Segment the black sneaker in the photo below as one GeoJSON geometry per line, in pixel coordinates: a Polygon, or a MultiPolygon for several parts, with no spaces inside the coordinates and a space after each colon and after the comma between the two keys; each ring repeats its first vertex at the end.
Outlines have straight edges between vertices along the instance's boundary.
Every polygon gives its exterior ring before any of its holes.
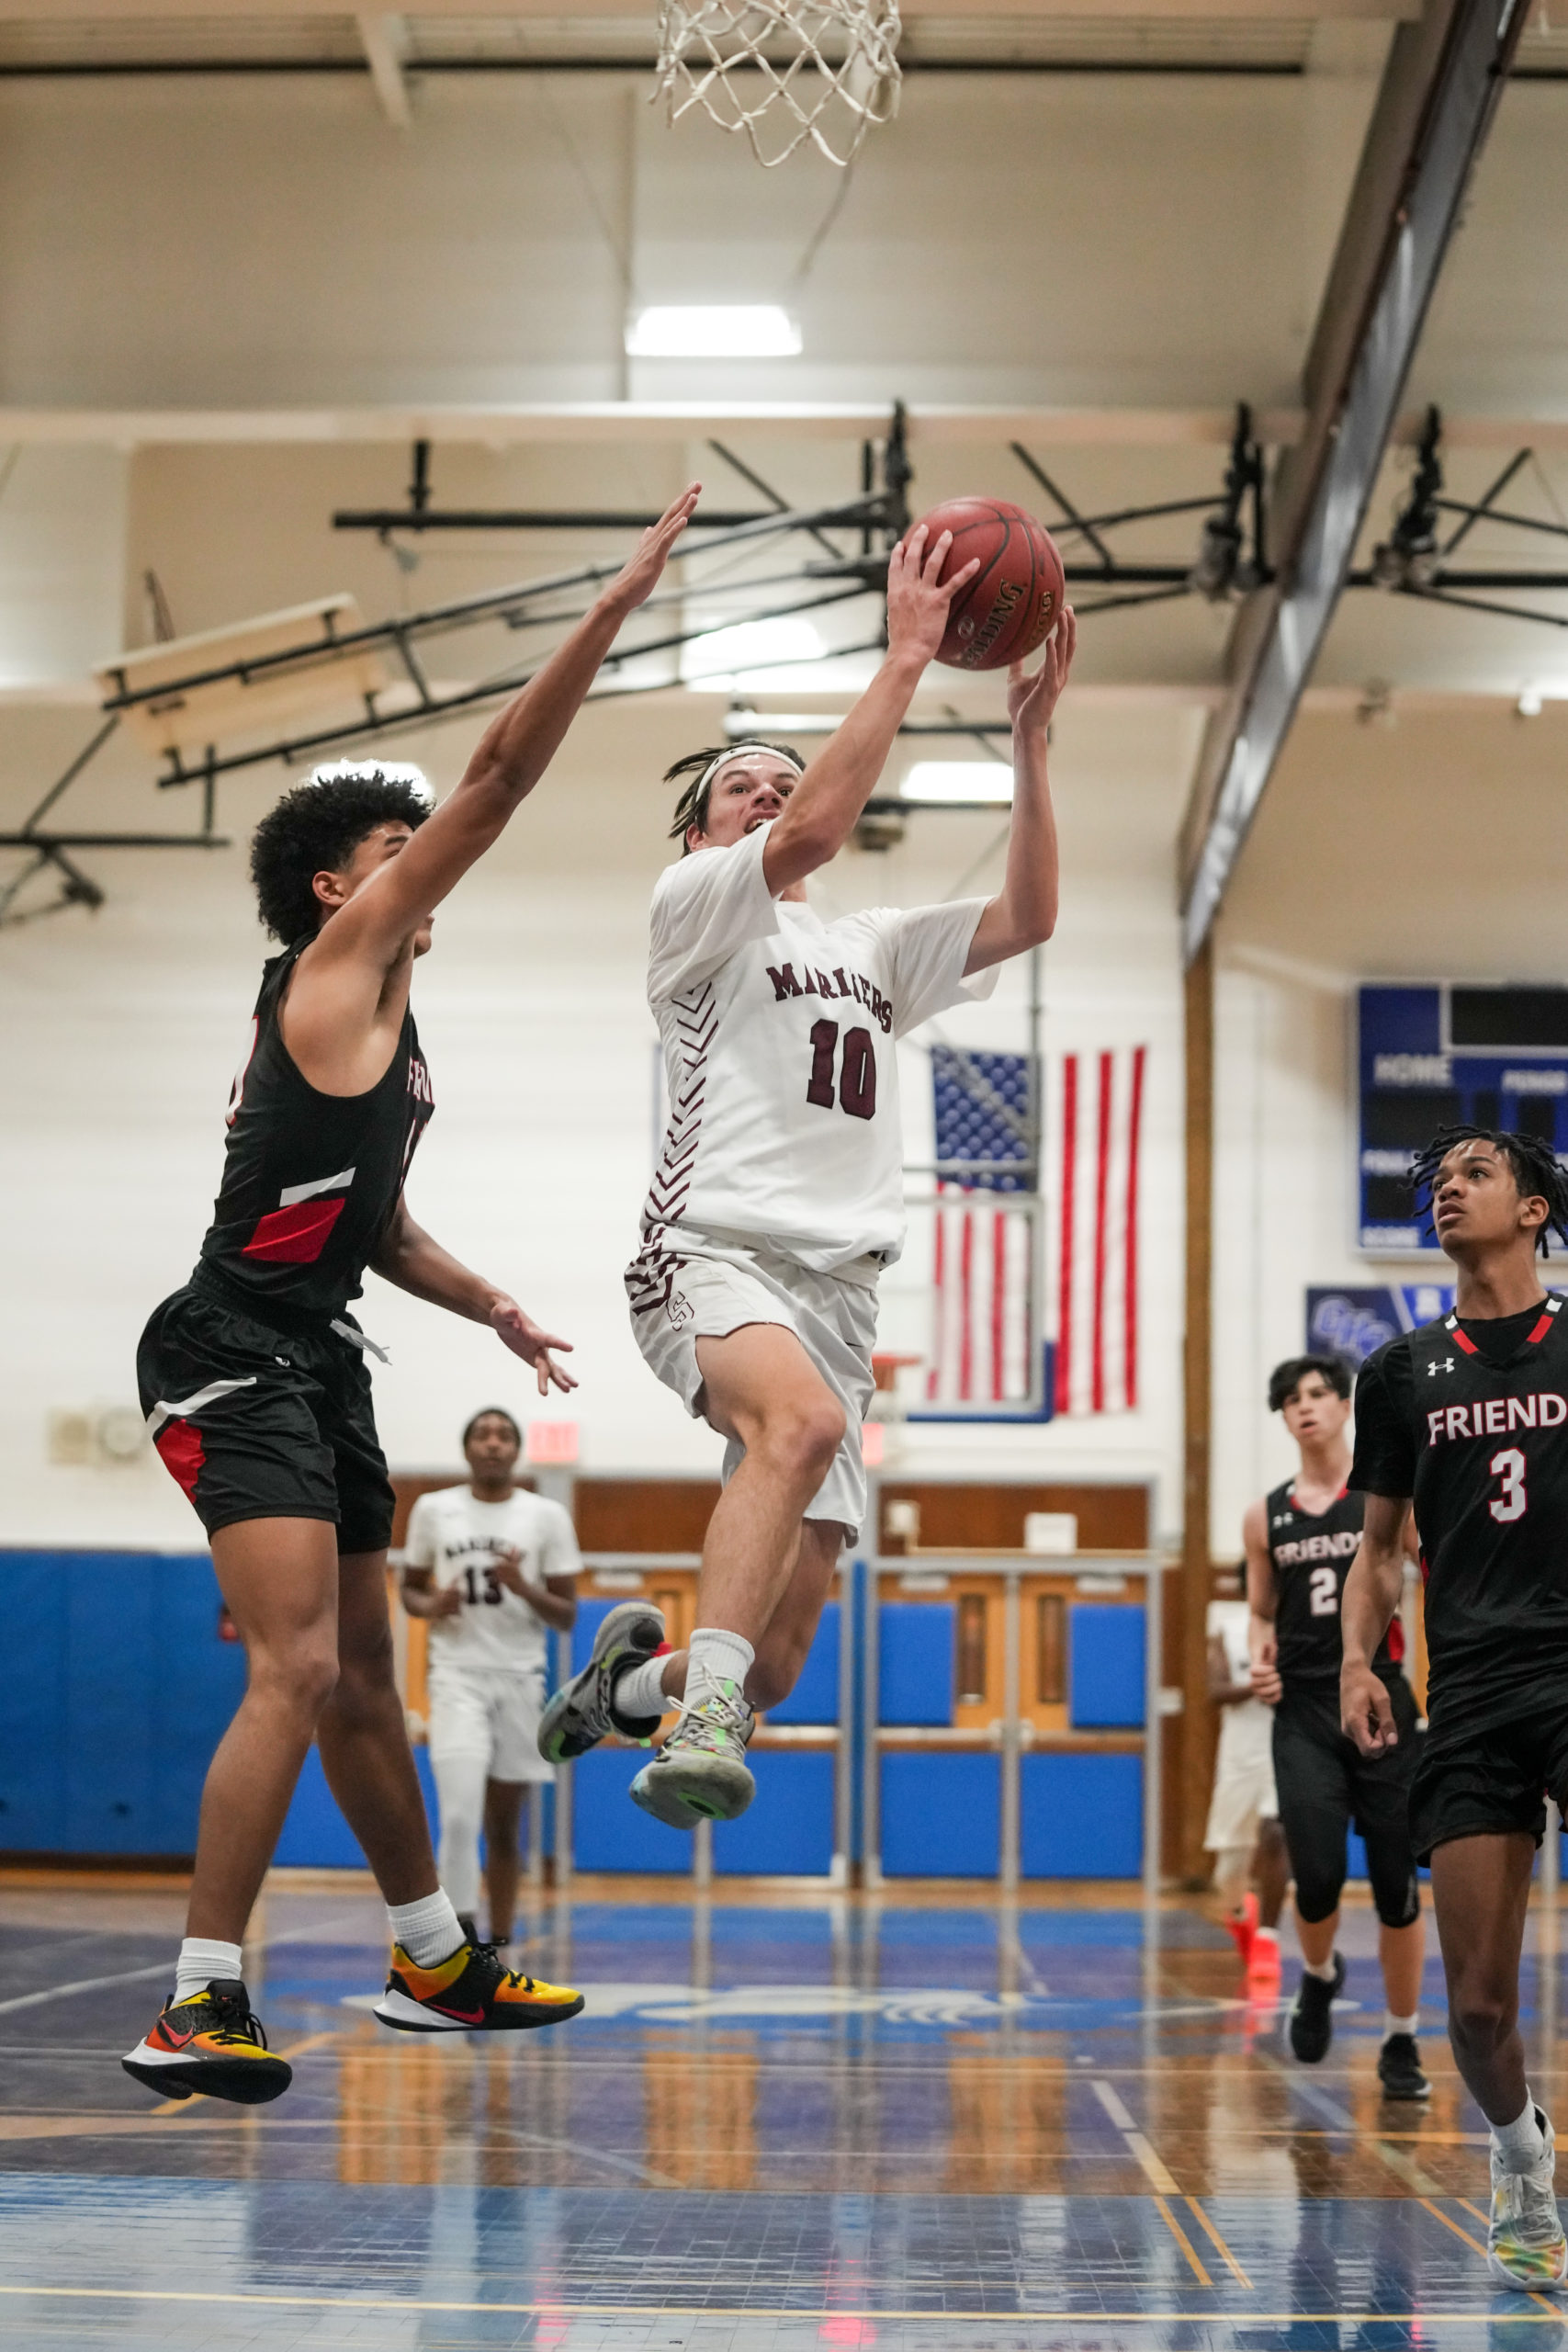
{"type": "Polygon", "coordinates": [[[148,2034],[120,2063],[135,2080],[164,2098],[183,2099],[197,2093],[248,2106],[271,2102],[288,2088],[293,2076],[290,2065],[269,2052],[261,2021],[252,2012],[244,1984],[237,1980],[211,1980],[205,1988],[178,2001],[172,1996],[148,2034]]]}
{"type": "Polygon", "coordinates": [[[1346,1973],[1343,1956],[1335,1952],[1335,1976],[1329,1982],[1304,1970],[1289,2020],[1289,2034],[1292,2050],[1298,2061],[1306,2064],[1318,2064],[1328,2052],[1332,2038],[1332,2003],[1343,1989],[1346,1973]]]}
{"type": "Polygon", "coordinates": [[[553,1696],[544,1712],[537,1738],[540,1754],[556,1764],[581,1756],[613,1731],[631,1740],[649,1741],[658,1728],[661,1716],[631,1718],[619,1713],[614,1706],[614,1688],[621,1674],[657,1654],[666,1639],[662,1612],[646,1602],[633,1600],[611,1609],[598,1628],[589,1665],[553,1696]]]}
{"type": "Polygon", "coordinates": [[[458,1913],[457,1917],[466,1941],[470,1944],[477,1944],[479,1940],[477,1923],[475,1916],[458,1913]]]}
{"type": "Polygon", "coordinates": [[[1378,2074],[1384,2099],[1393,2101],[1423,2101],[1430,2097],[1431,2085],[1421,2068],[1417,2041],[1413,2034],[1399,2032],[1388,2034],[1381,2048],[1378,2063],[1378,2074]]]}

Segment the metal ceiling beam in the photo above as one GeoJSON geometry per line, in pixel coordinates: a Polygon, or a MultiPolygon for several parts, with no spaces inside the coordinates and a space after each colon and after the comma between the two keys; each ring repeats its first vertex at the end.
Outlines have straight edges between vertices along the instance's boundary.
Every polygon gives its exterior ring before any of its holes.
{"type": "Polygon", "coordinates": [[[1280,575],[1242,606],[1231,641],[1227,700],[1207,732],[1184,838],[1183,945],[1190,960],[1209,933],[1343,587],[1466,186],[1488,130],[1526,16],[1525,0],[1428,0],[1420,23],[1400,26],[1389,57],[1303,374],[1308,404],[1303,435],[1282,464],[1271,518],[1280,575]]]}

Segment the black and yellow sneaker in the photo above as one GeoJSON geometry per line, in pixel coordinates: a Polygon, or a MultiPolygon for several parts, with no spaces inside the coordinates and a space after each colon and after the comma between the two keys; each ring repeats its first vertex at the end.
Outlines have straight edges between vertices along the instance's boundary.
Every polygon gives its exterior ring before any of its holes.
{"type": "Polygon", "coordinates": [[[540,1753],[555,1764],[581,1756],[613,1731],[631,1740],[650,1740],[662,1717],[629,1718],[615,1711],[615,1688],[621,1675],[659,1653],[665,1641],[665,1622],[659,1609],[641,1601],[628,1601],[610,1610],[597,1630],[589,1663],[551,1698],[542,1715],[537,1742],[540,1753]]]}
{"type": "Polygon", "coordinates": [[[197,2093],[248,2106],[268,2103],[288,2089],[292,2079],[292,2067],[269,2052],[262,2024],[252,2011],[244,1984],[237,1980],[212,1980],[202,1990],[177,2000],[172,1996],[145,2039],[120,2062],[131,2077],[163,2097],[180,2100],[197,2093]]]}
{"type": "Polygon", "coordinates": [[[400,1946],[394,1946],[387,1988],[374,2013],[382,2022],[401,2031],[429,2032],[524,2030],[558,2023],[578,2014],[585,2005],[581,1993],[546,1984],[503,1967],[495,1946],[469,1940],[432,1968],[422,1968],[413,1963],[400,1946]]]}

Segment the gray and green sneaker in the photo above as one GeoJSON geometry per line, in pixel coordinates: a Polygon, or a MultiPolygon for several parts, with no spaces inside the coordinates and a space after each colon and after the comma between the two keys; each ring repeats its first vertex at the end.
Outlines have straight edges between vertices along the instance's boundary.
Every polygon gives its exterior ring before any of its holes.
{"type": "Polygon", "coordinates": [[[551,1698],[543,1713],[536,1743],[543,1757],[556,1764],[580,1757],[614,1731],[626,1739],[647,1741],[658,1728],[660,1716],[631,1718],[617,1713],[614,1702],[615,1684],[622,1673],[657,1654],[666,1639],[662,1612],[641,1600],[621,1603],[608,1612],[596,1632],[589,1664],[551,1698]]]}
{"type": "Polygon", "coordinates": [[[644,1810],[673,1828],[694,1828],[702,1819],[730,1821],[747,1810],[755,1793],[755,1781],[744,1758],[754,1724],[754,1712],[734,1681],[719,1683],[699,1705],[682,1702],[680,1721],[651,1761],[637,1773],[629,1789],[633,1800],[644,1810]]]}
{"type": "Polygon", "coordinates": [[[1552,2290],[1562,2288],[1568,2278],[1568,2245],[1556,2202],[1554,2179],[1555,2150],[1552,2126],[1539,2107],[1535,2111],[1543,2143],[1542,2153],[1525,2171],[1506,2170],[1495,2141],[1491,2147],[1491,2208],[1487,2246],[1488,2268],[1501,2284],[1517,2290],[1552,2290]]]}

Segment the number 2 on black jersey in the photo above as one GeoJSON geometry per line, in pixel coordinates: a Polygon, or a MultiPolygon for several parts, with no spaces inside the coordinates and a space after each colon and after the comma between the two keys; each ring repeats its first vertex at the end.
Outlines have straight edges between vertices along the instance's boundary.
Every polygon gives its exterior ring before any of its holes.
{"type": "Polygon", "coordinates": [[[1526,1459],[1518,1448],[1506,1448],[1494,1455],[1488,1466],[1491,1474],[1501,1480],[1501,1491],[1489,1504],[1490,1514],[1498,1523],[1509,1523],[1521,1518],[1526,1511],[1528,1499],[1525,1481],[1526,1459]]]}
{"type": "MultiPolygon", "coordinates": [[[[869,1120],[874,1115],[876,1104],[876,1065],[872,1039],[868,1030],[856,1026],[845,1035],[837,1094],[838,1104],[850,1115],[869,1120]]],[[[834,1068],[840,1024],[819,1018],[809,1032],[814,1055],[806,1100],[816,1106],[831,1109],[835,1104],[834,1068]]]]}

